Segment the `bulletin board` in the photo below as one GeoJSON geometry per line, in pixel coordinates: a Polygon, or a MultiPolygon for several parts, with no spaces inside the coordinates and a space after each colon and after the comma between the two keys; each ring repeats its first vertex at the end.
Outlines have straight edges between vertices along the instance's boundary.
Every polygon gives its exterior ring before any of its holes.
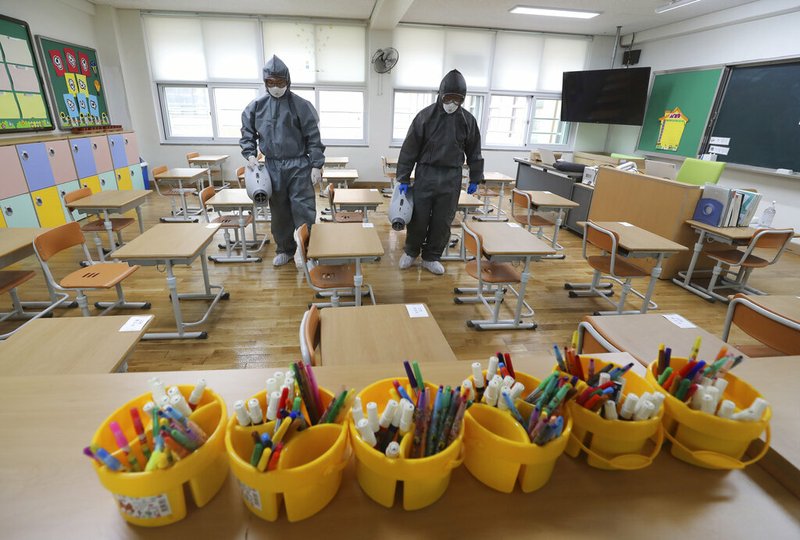
{"type": "Polygon", "coordinates": [[[657,153],[694,158],[698,155],[718,89],[723,71],[723,67],[710,69],[655,74],[637,147],[642,152],[657,153]]]}
{"type": "Polygon", "coordinates": [[[68,130],[73,128],[110,125],[110,121],[97,54],[94,49],[37,35],[37,40],[52,102],[56,113],[56,120],[60,129],[68,130]]]}
{"type": "Polygon", "coordinates": [[[28,25],[23,21],[0,15],[0,133],[41,130],[52,130],[54,127],[45,97],[28,25]]]}

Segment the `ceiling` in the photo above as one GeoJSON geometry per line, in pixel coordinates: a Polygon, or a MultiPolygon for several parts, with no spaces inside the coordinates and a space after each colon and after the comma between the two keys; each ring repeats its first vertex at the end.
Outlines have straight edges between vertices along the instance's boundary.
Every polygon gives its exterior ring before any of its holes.
{"type": "MultiPolygon", "coordinates": [[[[618,24],[626,34],[681,21],[752,2],[755,0],[705,0],[658,15],[653,10],[658,6],[666,4],[667,0],[406,0],[409,5],[400,22],[506,29],[573,33],[591,35],[614,35],[618,24]],[[589,20],[569,19],[510,14],[508,10],[517,5],[596,11],[602,14],[589,20]]],[[[229,13],[368,20],[377,5],[394,0],[139,0],[90,0],[97,4],[110,5],[119,8],[196,12],[222,12],[229,13]]]]}

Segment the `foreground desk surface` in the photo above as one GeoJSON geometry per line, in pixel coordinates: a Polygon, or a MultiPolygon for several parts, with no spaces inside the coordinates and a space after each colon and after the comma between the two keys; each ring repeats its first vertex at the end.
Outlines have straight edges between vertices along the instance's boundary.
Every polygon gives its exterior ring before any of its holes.
{"type": "Polygon", "coordinates": [[[89,374],[110,373],[116,371],[153,321],[153,315],[146,315],[149,319],[141,330],[121,333],[120,328],[129,320],[130,316],[121,316],[44,318],[31,321],[5,341],[0,342],[0,376],[23,375],[89,374]]]}
{"type": "Polygon", "coordinates": [[[482,248],[489,256],[514,255],[522,256],[531,255],[548,255],[556,253],[554,249],[526,229],[515,223],[492,222],[470,222],[466,226],[474,232],[482,236],[483,240],[482,248]]]}
{"type": "Polygon", "coordinates": [[[376,189],[340,189],[335,192],[334,203],[338,205],[361,206],[376,206],[382,204],[385,200],[381,193],[376,189]]]}
{"type": "Polygon", "coordinates": [[[401,366],[404,360],[426,362],[453,362],[457,360],[432,314],[426,305],[427,317],[410,318],[405,304],[352,307],[328,308],[321,310],[321,362],[323,366],[340,365],[358,366],[377,363],[401,366]]]}
{"type": "Polygon", "coordinates": [[[603,228],[616,233],[619,235],[619,246],[629,252],[639,252],[662,253],[689,251],[686,247],[654,233],[626,222],[606,221],[596,221],[594,223],[603,228]]]}
{"type": "Polygon", "coordinates": [[[383,246],[374,226],[366,227],[361,223],[318,223],[312,226],[308,249],[308,257],[314,259],[358,258],[363,257],[378,257],[384,254],[383,246]]]}
{"type": "Polygon", "coordinates": [[[160,180],[192,180],[207,175],[209,169],[205,168],[186,167],[182,168],[172,168],[162,173],[154,175],[155,179],[160,180]]]}
{"type": "MultiPolygon", "coordinates": [[[[190,509],[186,519],[168,527],[149,529],[129,526],[119,517],[113,497],[100,485],[88,459],[80,453],[97,427],[114,408],[146,391],[151,373],[46,377],[0,377],[0,405],[8,438],[0,448],[0,458],[5,465],[1,471],[0,514],[7,537],[20,538],[222,538],[227,539],[345,537],[352,538],[421,538],[427,540],[467,535],[471,538],[496,537],[500,527],[504,538],[530,538],[535,531],[547,538],[584,538],[605,519],[607,538],[670,538],[683,530],[698,538],[796,538],[800,516],[800,502],[758,466],[727,473],[696,468],[676,460],[664,450],[651,467],[634,473],[591,470],[583,461],[561,456],[548,484],[535,493],[509,495],[495,492],[476,481],[463,466],[454,471],[448,490],[436,504],[415,512],[383,508],[366,497],[359,488],[352,463],[345,469],[341,489],[329,506],[310,519],[290,525],[283,516],[273,524],[254,517],[244,506],[235,480],[230,474],[220,492],[206,507],[190,509]],[[58,444],[42,445],[42,425],[58,444]],[[43,396],[45,402],[31,406],[35,396],[43,396]],[[554,516],[558,508],[566,515],[554,516]]],[[[201,376],[227,401],[229,414],[233,402],[261,391],[265,380],[274,370],[256,369],[194,372],[159,373],[165,384],[195,383],[201,376]]],[[[358,388],[382,378],[403,376],[402,366],[374,365],[314,368],[320,385],[336,389],[343,384],[358,388]]],[[[423,364],[425,380],[455,385],[469,374],[469,363],[423,364]]],[[[516,368],[542,378],[550,369],[553,357],[544,353],[538,361],[517,359],[516,368]]]]}
{"type": "Polygon", "coordinates": [[[175,223],[173,224],[157,224],[138,237],[133,239],[113,253],[113,257],[123,260],[135,260],[150,259],[154,260],[171,259],[189,259],[194,257],[210,240],[219,228],[219,224],[191,223],[175,223]]]}
{"type": "Polygon", "coordinates": [[[107,191],[102,191],[69,203],[70,208],[81,210],[116,210],[125,208],[134,205],[142,204],[146,198],[151,192],[150,190],[111,190],[107,191]]]}

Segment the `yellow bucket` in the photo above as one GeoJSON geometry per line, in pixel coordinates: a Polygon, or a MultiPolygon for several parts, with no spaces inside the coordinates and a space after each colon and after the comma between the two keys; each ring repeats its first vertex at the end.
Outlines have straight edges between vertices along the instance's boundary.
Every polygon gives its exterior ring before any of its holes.
{"type": "MultiPolygon", "coordinates": [[[[573,428],[565,452],[568,456],[577,457],[583,450],[587,455],[587,463],[592,467],[609,470],[635,470],[642,469],[650,465],[659,453],[664,440],[664,431],[661,424],[663,408],[651,419],[640,421],[610,420],[604,418],[599,414],[583,407],[574,400],[570,400],[567,405],[567,409],[573,421],[573,428]],[[652,438],[655,442],[649,453],[645,453],[645,447],[652,438]]],[[[640,396],[646,392],[654,392],[653,386],[643,378],[629,370],[622,378],[626,379],[623,394],[634,393],[640,396]]],[[[583,372],[587,373],[589,356],[580,356],[583,372]]],[[[609,363],[594,358],[595,369],[600,370],[609,363]]]]}
{"type": "MultiPolygon", "coordinates": [[[[350,457],[347,430],[345,424],[318,424],[296,433],[287,439],[279,457],[276,469],[268,472],[260,472],[249,463],[254,444],[251,433],[274,432],[274,421],[247,427],[239,426],[234,414],[229,420],[226,432],[225,443],[232,472],[237,479],[245,504],[249,510],[259,517],[268,521],[277,521],[282,503],[286,511],[287,520],[291,522],[298,521],[311,517],[327,506],[337,493],[341,484],[342,472],[350,457]]],[[[333,396],[329,391],[319,388],[323,407],[327,407],[333,396]]],[[[266,391],[252,396],[259,400],[263,411],[266,406],[266,391]]],[[[308,420],[304,403],[303,412],[308,420]]]]}
{"type": "MultiPolygon", "coordinates": [[[[544,446],[532,444],[525,429],[507,412],[485,404],[475,403],[465,413],[464,440],[465,453],[464,464],[473,476],[486,485],[501,492],[511,493],[518,480],[522,492],[528,493],[537,490],[546,484],[550,478],[556,462],[566,447],[572,427],[572,421],[568,414],[564,416],[566,422],[562,435],[544,446]]],[[[516,372],[515,380],[525,386],[525,395],[538,386],[540,381],[524,373],[516,372]]],[[[518,398],[516,405],[524,417],[530,416],[533,406],[518,398]]]]}
{"type": "MultiPolygon", "coordinates": [[[[771,435],[769,421],[771,417],[771,406],[767,408],[762,420],[758,422],[746,422],[727,419],[695,410],[661,389],[667,396],[665,402],[665,412],[663,420],[665,435],[671,443],[671,454],[682,461],[705,468],[726,470],[741,469],[758,461],[765,455],[769,448],[771,435]],[[766,441],[758,455],[747,461],[740,460],[750,444],[764,432],[766,432],[766,441]]],[[[729,382],[721,400],[726,399],[733,401],[738,410],[748,408],[755,399],[762,396],[750,385],[729,372],[724,378],[729,382]]],[[[648,366],[647,379],[652,385],[659,388],[654,371],[657,365],[657,360],[648,366]]],[[[689,359],[672,357],[669,365],[675,369],[681,369],[689,359]]]]}
{"type": "MultiPolygon", "coordinates": [[[[433,504],[442,496],[448,487],[452,470],[458,467],[462,461],[463,428],[455,440],[443,451],[429,457],[408,459],[413,440],[413,430],[402,438],[400,445],[400,458],[389,458],[363,441],[354,424],[351,416],[349,421],[350,433],[356,459],[356,471],[358,481],[362,489],[371,499],[388,508],[393,506],[398,482],[403,482],[403,509],[408,510],[417,510],[433,504]]],[[[389,400],[393,379],[384,379],[365,388],[358,394],[363,405],[375,401],[381,410],[389,400]]],[[[439,387],[429,383],[425,385],[435,393],[439,387]]],[[[407,379],[396,379],[402,384],[407,385],[407,379]]]]}
{"type": "MultiPolygon", "coordinates": [[[[190,417],[209,437],[203,446],[169,468],[148,472],[113,472],[106,467],[95,464],[95,469],[102,485],[112,492],[117,502],[120,513],[125,520],[133,524],[152,527],[172,524],[186,517],[186,506],[184,486],[187,482],[196,506],[201,507],[208,503],[220,489],[227,475],[228,467],[224,452],[224,426],[227,416],[225,402],[215,393],[206,387],[200,402],[190,417]]],[[[130,408],[140,408],[151,399],[150,393],[142,395],[119,408],[102,423],[91,442],[108,450],[118,447],[108,424],[113,421],[119,423],[139,463],[146,463],[130,415],[130,408]]],[[[185,398],[189,397],[195,386],[182,384],[179,388],[185,398]]],[[[121,449],[111,454],[119,458],[125,454],[121,449]]],[[[147,425],[148,419],[143,417],[143,422],[147,425]]]]}

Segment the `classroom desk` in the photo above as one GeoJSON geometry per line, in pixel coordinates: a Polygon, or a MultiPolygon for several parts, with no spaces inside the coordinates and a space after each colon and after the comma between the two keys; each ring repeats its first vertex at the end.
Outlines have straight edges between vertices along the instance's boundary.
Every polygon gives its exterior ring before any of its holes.
{"type": "MultiPolygon", "coordinates": [[[[451,238],[445,248],[440,260],[455,260],[466,261],[466,252],[463,240],[462,230],[459,226],[459,233],[455,235],[451,234],[451,238]],[[459,254],[455,255],[449,253],[451,245],[454,241],[460,243],[459,254]]],[[[483,207],[484,202],[472,195],[463,190],[460,193],[457,205],[457,211],[462,212],[462,222],[466,222],[469,211],[483,207]]]]}
{"type": "MultiPolygon", "coordinates": [[[[545,256],[554,254],[555,250],[540,240],[534,235],[516,223],[472,223],[461,224],[482,237],[482,250],[491,261],[500,262],[508,262],[523,261],[523,267],[521,273],[520,286],[517,296],[514,319],[508,319],[500,320],[495,316],[487,320],[468,320],[466,325],[480,329],[535,329],[538,325],[535,321],[527,322],[522,322],[521,316],[527,284],[531,274],[528,270],[531,260],[539,260],[545,256]]],[[[456,303],[474,303],[481,302],[489,309],[477,288],[459,288],[454,289],[456,294],[466,292],[475,292],[476,296],[454,298],[456,303]]]]}
{"type": "Polygon", "coordinates": [[[334,202],[332,204],[344,211],[356,211],[360,210],[363,214],[363,222],[369,223],[368,211],[375,211],[379,205],[384,202],[384,198],[378,189],[348,189],[335,192],[334,202]]]}
{"type": "Polygon", "coordinates": [[[126,359],[154,319],[154,315],[136,316],[147,321],[139,330],[124,332],[120,330],[132,316],[125,316],[83,317],[63,317],[51,319],[38,319],[27,324],[5,341],[0,342],[0,376],[79,374],[93,374],[127,371],[126,359]]]}
{"type": "Polygon", "coordinates": [[[206,321],[211,311],[220,299],[229,299],[229,294],[222,285],[210,285],[206,255],[206,250],[219,228],[219,224],[158,224],[116,251],[114,255],[117,259],[144,266],[164,266],[166,271],[166,280],[178,332],[147,333],[143,336],[143,340],[160,339],[205,339],[208,332],[186,332],[186,328],[199,325],[206,321]],[[177,279],[172,268],[176,265],[190,265],[198,257],[201,263],[204,283],[204,292],[179,294],[177,288],[177,279]],[[184,322],[180,305],[181,299],[192,300],[212,300],[201,319],[191,322],[184,322]],[[213,288],[218,290],[216,294],[212,293],[213,288]]]}
{"type": "Polygon", "coordinates": [[[145,203],[147,196],[152,192],[148,190],[111,190],[109,191],[102,191],[72,202],[67,206],[71,210],[77,210],[84,213],[96,215],[103,220],[104,226],[108,236],[112,253],[117,247],[109,214],[123,214],[131,210],[136,211],[140,233],[144,233],[144,224],[142,216],[141,206],[145,203]]]}
{"type": "Polygon", "coordinates": [[[561,171],[543,163],[520,157],[514,157],[514,161],[518,163],[515,187],[522,190],[536,190],[541,191],[546,190],[563,197],[570,198],[572,194],[573,184],[581,181],[583,173],[561,171]]]}
{"type": "MultiPolygon", "coordinates": [[[[207,177],[209,186],[214,186],[212,174],[212,170],[216,167],[220,174],[220,178],[222,175],[222,164],[230,157],[227,155],[208,155],[202,154],[187,160],[190,166],[197,166],[207,168],[207,177]]],[[[223,181],[223,183],[220,189],[229,187],[229,184],[223,181]]],[[[204,187],[201,182],[201,189],[204,187]]]]}
{"type": "MultiPolygon", "coordinates": [[[[559,231],[564,219],[564,210],[579,207],[578,203],[549,191],[540,191],[522,190],[530,196],[531,208],[534,213],[537,211],[556,212],[556,219],[554,225],[553,236],[549,239],[553,248],[563,252],[563,247],[557,241],[559,231]]],[[[542,234],[541,229],[537,233],[537,237],[548,239],[542,234]]],[[[564,253],[551,257],[561,259],[565,258],[564,253]]]]}
{"type": "MultiPolygon", "coordinates": [[[[669,255],[688,250],[685,246],[662,237],[656,234],[626,222],[606,221],[594,221],[597,225],[618,234],[618,254],[624,257],[637,258],[656,258],[656,263],[652,269],[647,291],[643,296],[632,288],[630,292],[642,298],[642,306],[640,310],[610,311],[595,312],[596,315],[646,313],[649,307],[656,282],[661,275],[663,260],[669,255]]],[[[570,296],[596,296],[605,297],[605,295],[590,284],[567,283],[564,287],[570,290],[570,296]]],[[[601,287],[610,289],[612,285],[608,282],[606,287],[601,285],[601,287]]],[[[652,309],[657,309],[658,305],[653,302],[652,309]]]]}
{"type": "Polygon", "coordinates": [[[773,356],[777,353],[786,354],[800,354],[800,297],[793,295],[747,295],[739,293],[733,296],[729,304],[722,333],[722,339],[728,341],[732,323],[736,324],[742,331],[760,341],[770,350],[766,351],[759,350],[759,346],[754,347],[746,346],[746,350],[754,349],[759,353],[752,356],[773,356]]]}
{"type": "Polygon", "coordinates": [[[347,264],[354,263],[355,267],[354,283],[355,291],[355,306],[361,306],[361,288],[363,284],[362,261],[372,261],[376,260],[384,255],[384,250],[379,237],[373,224],[367,223],[317,223],[312,227],[310,237],[307,257],[318,260],[323,264],[347,264]]]}
{"type": "Polygon", "coordinates": [[[346,168],[349,162],[349,157],[339,157],[329,156],[331,157],[326,156],[324,164],[325,167],[334,168],[346,168]]]}
{"type": "Polygon", "coordinates": [[[473,219],[480,221],[504,221],[508,218],[502,216],[502,205],[504,198],[504,191],[507,184],[514,182],[514,178],[498,172],[484,172],[484,185],[476,192],[479,196],[483,190],[484,193],[483,198],[484,204],[482,209],[483,215],[477,216],[473,216],[473,219]],[[490,204],[491,197],[488,192],[488,186],[494,184],[500,188],[497,197],[497,206],[490,204]],[[490,215],[490,206],[496,207],[497,212],[494,216],[490,215]]]}
{"type": "MultiPolygon", "coordinates": [[[[0,378],[0,408],[6,421],[6,442],[0,446],[0,459],[5,465],[0,473],[0,519],[9,538],[157,538],[161,539],[206,538],[242,539],[319,537],[321,532],[333,538],[356,535],[378,538],[414,538],[497,537],[499,526],[505,538],[530,538],[533,528],[550,539],[584,539],[589,531],[606,531],[596,536],[612,538],[671,538],[679,531],[691,531],[692,536],[715,538],[795,538],[800,518],[800,501],[757,465],[741,470],[722,472],[693,467],[662,452],[651,467],[633,473],[602,471],[588,467],[584,460],[560,456],[550,481],[540,490],[530,494],[497,492],[476,481],[463,466],[454,470],[447,490],[437,504],[409,513],[398,507],[387,509],[370,500],[358,486],[353,461],[345,468],[340,490],[327,507],[307,520],[289,524],[283,514],[275,523],[254,517],[244,506],[236,479],[230,473],[217,496],[201,509],[190,506],[187,518],[171,526],[151,529],[127,525],[118,513],[116,500],[100,485],[90,461],[80,452],[109,413],[130,399],[148,391],[147,381],[154,373],[8,377],[0,378]],[[42,444],[42,426],[58,444],[42,444]],[[564,510],[564,516],[554,516],[555,507],[564,510]],[[607,519],[606,529],[597,524],[607,519]]],[[[201,377],[226,401],[230,415],[234,401],[256,394],[276,369],[161,372],[157,375],[168,385],[193,384],[201,377]]],[[[404,376],[402,365],[370,364],[355,366],[322,366],[313,368],[320,385],[337,391],[343,385],[358,389],[383,378],[404,376]]],[[[470,374],[468,362],[440,362],[421,364],[424,380],[455,386],[470,374]]],[[[537,359],[515,360],[515,369],[541,378],[551,371],[553,360],[550,354],[540,354],[537,359]]]]}
{"type": "MultiPolygon", "coordinates": [[[[739,350],[727,344],[718,337],[697,326],[684,328],[667,318],[667,314],[638,314],[634,315],[602,316],[586,316],[578,326],[578,353],[611,352],[624,351],[630,354],[645,366],[657,358],[659,345],[662,343],[671,348],[673,357],[688,357],[698,336],[702,339],[699,354],[700,359],[714,358],[723,346],[736,355],[743,354],[739,350]]],[[[684,325],[694,324],[688,319],[684,325]]]]}
{"type": "Polygon", "coordinates": [[[201,209],[190,209],[187,204],[186,199],[186,193],[193,193],[200,190],[196,188],[198,183],[202,184],[202,176],[208,173],[208,168],[198,168],[186,167],[184,168],[173,168],[159,174],[154,175],[154,179],[158,181],[177,182],[180,196],[181,207],[177,214],[169,217],[163,217],[159,219],[163,222],[197,222],[197,214],[201,213],[201,209]],[[183,188],[183,182],[195,182],[196,186],[191,188],[183,188]]]}
{"type": "Polygon", "coordinates": [[[456,358],[428,307],[422,303],[413,306],[422,306],[427,315],[411,318],[405,304],[328,308],[320,310],[320,331],[321,363],[325,366],[387,364],[402,367],[403,360],[418,361],[424,367],[430,362],[456,362],[456,358]]]}
{"type": "Polygon", "coordinates": [[[234,249],[241,249],[240,255],[232,256],[215,255],[208,258],[216,262],[261,262],[261,257],[253,256],[248,254],[248,247],[254,247],[257,254],[269,240],[266,234],[259,245],[257,238],[256,222],[253,218],[252,225],[253,241],[246,240],[246,222],[245,209],[251,210],[254,218],[256,214],[256,206],[247,194],[246,189],[239,189],[226,189],[218,191],[205,203],[218,211],[234,211],[238,214],[239,236],[240,240],[234,244],[234,249]]]}
{"type": "Polygon", "coordinates": [[[336,188],[348,188],[350,182],[355,182],[359,177],[357,169],[334,168],[332,169],[323,169],[322,176],[323,181],[328,182],[336,182],[336,188]]]}

